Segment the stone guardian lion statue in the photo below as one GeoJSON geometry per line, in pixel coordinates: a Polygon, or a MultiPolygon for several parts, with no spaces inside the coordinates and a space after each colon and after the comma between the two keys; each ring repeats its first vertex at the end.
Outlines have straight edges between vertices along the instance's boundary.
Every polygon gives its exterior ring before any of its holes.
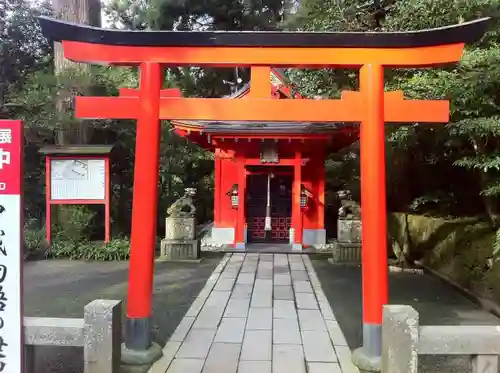
{"type": "Polygon", "coordinates": [[[170,217],[177,218],[185,218],[194,217],[195,213],[196,213],[196,209],[193,203],[193,197],[196,193],[196,188],[185,188],[185,192],[183,196],[176,201],[168,208],[167,212],[170,217]]]}

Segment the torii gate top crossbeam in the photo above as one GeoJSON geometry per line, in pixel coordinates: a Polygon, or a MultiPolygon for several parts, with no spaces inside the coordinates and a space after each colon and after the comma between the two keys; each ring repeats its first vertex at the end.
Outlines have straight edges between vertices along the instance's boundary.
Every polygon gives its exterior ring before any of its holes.
{"type": "Polygon", "coordinates": [[[40,17],[43,34],[54,41],[62,41],[66,58],[74,61],[90,63],[108,63],[122,65],[137,65],[144,62],[153,62],[167,65],[232,66],[255,66],[259,65],[274,66],[324,67],[329,66],[361,66],[368,63],[391,67],[417,67],[456,62],[460,59],[464,45],[479,40],[487,29],[489,17],[453,26],[412,32],[328,32],[310,33],[292,32],[230,32],[226,31],[210,32],[138,31],[114,30],[91,27],[40,17]]]}
{"type": "Polygon", "coordinates": [[[111,45],[162,47],[265,47],[336,48],[398,48],[421,47],[461,43],[473,43],[482,37],[486,30],[489,18],[484,18],[460,24],[425,30],[400,32],[299,32],[239,31],[143,31],[106,29],[84,26],[78,24],[55,20],[49,17],[39,16],[40,21],[44,35],[56,41],[70,40],[80,42],[111,45]]]}

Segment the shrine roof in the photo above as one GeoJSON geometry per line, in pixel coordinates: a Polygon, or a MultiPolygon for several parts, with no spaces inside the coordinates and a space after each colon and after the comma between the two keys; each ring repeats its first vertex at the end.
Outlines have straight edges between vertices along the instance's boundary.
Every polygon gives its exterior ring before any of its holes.
{"type": "Polygon", "coordinates": [[[97,44],[131,46],[168,47],[285,47],[308,48],[334,47],[353,48],[393,48],[418,47],[462,43],[470,43],[478,41],[486,31],[490,18],[484,18],[460,24],[425,30],[397,32],[309,32],[271,31],[145,31],[106,29],[62,21],[40,15],[39,19],[43,34],[48,38],[55,41],[73,41],[97,44]]]}
{"type": "Polygon", "coordinates": [[[319,122],[263,122],[241,121],[184,121],[176,123],[186,126],[194,128],[199,131],[208,134],[267,134],[271,133],[276,134],[325,134],[332,133],[343,127],[355,127],[356,125],[351,123],[347,124],[328,122],[323,123],[319,122]]]}
{"type": "Polygon", "coordinates": [[[39,151],[41,154],[50,155],[78,155],[82,156],[87,155],[105,155],[110,154],[114,147],[113,145],[90,145],[83,144],[79,145],[49,145],[41,148],[39,151]]]}

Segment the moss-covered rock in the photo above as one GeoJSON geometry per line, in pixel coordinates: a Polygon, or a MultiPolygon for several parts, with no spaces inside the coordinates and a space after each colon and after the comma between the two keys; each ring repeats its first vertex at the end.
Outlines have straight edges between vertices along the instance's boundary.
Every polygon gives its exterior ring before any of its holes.
{"type": "Polygon", "coordinates": [[[398,258],[403,252],[407,258],[422,260],[425,264],[459,284],[481,296],[500,303],[500,263],[495,263],[492,259],[492,249],[495,233],[488,224],[476,218],[449,219],[399,213],[389,215],[388,223],[389,235],[393,243],[392,248],[398,258]]]}

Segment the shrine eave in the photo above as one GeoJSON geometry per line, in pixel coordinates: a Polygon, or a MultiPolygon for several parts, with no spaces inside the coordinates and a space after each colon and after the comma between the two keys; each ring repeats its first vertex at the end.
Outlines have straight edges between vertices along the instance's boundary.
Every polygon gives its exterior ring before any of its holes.
{"type": "Polygon", "coordinates": [[[338,48],[401,48],[434,46],[461,43],[472,43],[480,40],[486,31],[491,18],[484,18],[464,23],[437,28],[416,31],[394,32],[306,32],[232,31],[144,31],[105,29],[67,22],[43,16],[39,16],[39,21],[44,35],[54,41],[71,41],[106,45],[129,46],[164,47],[255,47],[338,48]]]}
{"type": "Polygon", "coordinates": [[[197,131],[204,134],[213,135],[231,135],[235,136],[240,135],[270,134],[277,135],[299,134],[304,135],[327,134],[334,135],[341,129],[349,128],[355,132],[359,130],[356,125],[352,123],[339,123],[329,122],[323,123],[301,122],[264,122],[236,121],[218,122],[196,121],[173,121],[172,124],[177,128],[187,130],[197,131]]]}

